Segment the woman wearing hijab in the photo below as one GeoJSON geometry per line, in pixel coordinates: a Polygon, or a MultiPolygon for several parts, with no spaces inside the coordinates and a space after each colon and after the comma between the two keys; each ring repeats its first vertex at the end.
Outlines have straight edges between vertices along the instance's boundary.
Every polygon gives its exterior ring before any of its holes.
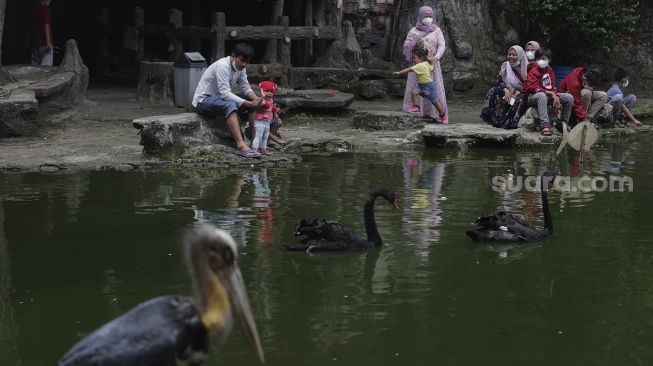
{"type": "MultiPolygon", "coordinates": [[[[421,98],[420,112],[423,116],[427,116],[444,124],[448,123],[448,118],[447,105],[444,86],[440,64],[440,60],[445,50],[445,41],[442,31],[437,25],[433,23],[433,11],[431,7],[424,6],[420,8],[417,19],[417,23],[409,32],[404,43],[403,52],[406,61],[412,65],[412,52],[414,47],[425,48],[428,52],[428,58],[433,64],[433,68],[432,77],[435,83],[436,89],[436,93],[444,111],[444,117],[440,118],[432,103],[428,99],[421,98]]],[[[413,106],[411,92],[416,89],[417,81],[415,73],[408,73],[407,82],[403,104],[403,111],[409,111],[413,106]]]]}
{"type": "Polygon", "coordinates": [[[539,48],[540,50],[540,45],[538,42],[534,41],[529,41],[526,45],[525,49],[527,58],[529,63],[535,63],[535,53],[539,48]]]}
{"type": "Polygon", "coordinates": [[[523,94],[524,85],[527,75],[528,60],[524,51],[521,46],[515,45],[508,50],[508,58],[501,66],[495,86],[488,91],[480,117],[488,123],[500,128],[517,128],[519,120],[526,109],[527,101],[523,94]]]}

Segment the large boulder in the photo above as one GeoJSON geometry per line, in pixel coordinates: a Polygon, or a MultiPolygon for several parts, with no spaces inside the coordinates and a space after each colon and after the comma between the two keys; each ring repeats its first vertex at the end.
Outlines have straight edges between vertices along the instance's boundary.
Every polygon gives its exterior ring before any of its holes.
{"type": "Polygon", "coordinates": [[[201,116],[195,113],[183,113],[174,115],[163,115],[140,118],[133,120],[132,125],[136,128],[140,130],[140,143],[143,147],[144,152],[150,154],[174,148],[184,149],[190,147],[209,145],[224,145],[233,146],[233,139],[230,134],[224,118],[213,119],[201,116]]]}

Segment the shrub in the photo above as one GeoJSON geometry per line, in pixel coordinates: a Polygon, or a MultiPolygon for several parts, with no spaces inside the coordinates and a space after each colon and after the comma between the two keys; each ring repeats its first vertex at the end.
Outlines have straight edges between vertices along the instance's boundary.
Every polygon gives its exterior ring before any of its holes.
{"type": "Polygon", "coordinates": [[[531,38],[539,41],[554,51],[554,63],[559,64],[590,63],[598,57],[608,56],[614,52],[618,44],[629,43],[629,35],[634,31],[639,19],[638,11],[639,0],[510,0],[511,7],[514,11],[513,19],[524,19],[528,29],[521,30],[531,38]]]}

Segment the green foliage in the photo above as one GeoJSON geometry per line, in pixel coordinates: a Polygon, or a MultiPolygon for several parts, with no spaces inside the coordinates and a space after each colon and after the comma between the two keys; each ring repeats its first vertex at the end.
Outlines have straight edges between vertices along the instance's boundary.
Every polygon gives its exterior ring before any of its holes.
{"type": "Polygon", "coordinates": [[[596,61],[596,57],[613,53],[617,45],[629,41],[629,35],[634,31],[639,19],[638,9],[640,1],[632,0],[511,0],[512,7],[515,11],[515,19],[527,17],[532,38],[547,46],[553,50],[555,64],[578,62],[586,63],[596,61]]]}

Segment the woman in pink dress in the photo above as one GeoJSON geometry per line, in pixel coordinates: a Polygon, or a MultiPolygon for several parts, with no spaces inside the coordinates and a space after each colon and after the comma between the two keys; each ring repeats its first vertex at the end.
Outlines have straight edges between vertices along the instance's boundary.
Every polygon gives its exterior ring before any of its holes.
{"type": "MultiPolygon", "coordinates": [[[[441,67],[439,62],[445,50],[445,40],[442,31],[437,25],[433,23],[433,11],[431,7],[424,6],[420,8],[416,26],[411,29],[408,34],[404,43],[403,52],[404,57],[412,65],[412,50],[416,45],[425,48],[428,52],[429,59],[433,60],[433,74],[432,76],[436,86],[436,94],[438,99],[443,106],[444,112],[447,116],[444,120],[446,124],[448,118],[447,105],[441,67]]],[[[407,82],[405,94],[403,102],[403,110],[408,111],[413,105],[411,96],[411,92],[416,89],[417,81],[415,73],[408,73],[407,82]]],[[[421,113],[437,121],[441,122],[437,112],[432,104],[427,100],[422,100],[420,108],[421,113]]]]}

